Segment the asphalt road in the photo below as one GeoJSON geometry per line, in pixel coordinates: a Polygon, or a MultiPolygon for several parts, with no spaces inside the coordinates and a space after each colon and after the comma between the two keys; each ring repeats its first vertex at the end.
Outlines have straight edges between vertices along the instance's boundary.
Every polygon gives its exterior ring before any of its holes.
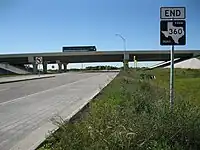
{"type": "Polygon", "coordinates": [[[19,149],[25,150],[32,149],[45,138],[45,134],[50,130],[55,128],[50,120],[54,116],[58,115],[64,118],[66,118],[72,115],[90,99],[98,93],[102,87],[106,86],[117,74],[112,72],[107,72],[103,73],[69,73],[57,75],[55,78],[42,79],[38,80],[25,81],[13,83],[3,84],[0,85],[0,150],[19,149]]]}

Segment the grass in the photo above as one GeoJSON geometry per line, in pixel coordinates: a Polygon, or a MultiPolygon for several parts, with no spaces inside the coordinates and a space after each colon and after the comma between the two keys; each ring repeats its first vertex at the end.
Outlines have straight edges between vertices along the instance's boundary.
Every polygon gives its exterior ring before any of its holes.
{"type": "Polygon", "coordinates": [[[15,74],[0,74],[0,78],[7,77],[12,77],[19,76],[21,75],[15,74]]]}
{"type": "Polygon", "coordinates": [[[169,69],[158,69],[153,71],[130,70],[127,72],[121,72],[107,87],[102,90],[101,94],[90,103],[89,112],[85,115],[83,115],[81,120],[67,123],[61,122],[56,123],[60,127],[58,131],[50,135],[39,149],[40,150],[92,150],[102,150],[106,149],[111,150],[175,150],[190,150],[200,149],[200,108],[197,104],[199,103],[199,96],[200,92],[196,88],[200,87],[200,70],[176,70],[176,94],[175,103],[173,111],[169,108],[169,89],[168,91],[169,69]],[[142,79],[140,75],[144,73],[156,75],[156,80],[142,79]]]}
{"type": "Polygon", "coordinates": [[[34,75],[32,74],[0,74],[0,78],[7,77],[12,77],[25,76],[34,75]]]}
{"type": "MultiPolygon", "coordinates": [[[[177,93],[177,96],[181,96],[183,98],[181,99],[186,99],[191,102],[193,102],[198,105],[200,104],[200,100],[199,95],[200,97],[200,90],[199,92],[200,86],[200,70],[184,69],[176,69],[175,72],[175,93],[177,93]]],[[[168,88],[169,84],[169,77],[165,75],[169,75],[169,70],[163,69],[162,71],[159,69],[154,71],[151,73],[155,73],[157,76],[157,83],[162,87],[168,88]]]]}

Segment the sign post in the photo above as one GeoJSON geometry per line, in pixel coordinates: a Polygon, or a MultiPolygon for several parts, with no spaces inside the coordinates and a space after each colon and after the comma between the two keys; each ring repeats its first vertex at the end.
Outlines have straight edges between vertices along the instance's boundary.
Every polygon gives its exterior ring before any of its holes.
{"type": "MultiPolygon", "coordinates": [[[[36,57],[35,59],[36,63],[38,66],[42,64],[43,62],[43,58],[41,57],[36,57]]],[[[38,67],[39,77],[40,75],[40,68],[38,67]]]]}
{"type": "Polygon", "coordinates": [[[174,103],[174,45],[172,45],[171,52],[171,60],[170,75],[170,103],[171,109],[173,107],[174,103]]]}
{"type": "Polygon", "coordinates": [[[160,19],[161,17],[160,26],[160,45],[171,45],[171,58],[170,77],[170,107],[173,108],[174,102],[174,53],[175,45],[185,45],[186,43],[186,23],[184,19],[186,18],[185,9],[185,7],[161,7],[160,10],[160,19]]]}
{"type": "Polygon", "coordinates": [[[136,56],[133,57],[134,61],[134,68],[137,68],[137,63],[136,56]]]}

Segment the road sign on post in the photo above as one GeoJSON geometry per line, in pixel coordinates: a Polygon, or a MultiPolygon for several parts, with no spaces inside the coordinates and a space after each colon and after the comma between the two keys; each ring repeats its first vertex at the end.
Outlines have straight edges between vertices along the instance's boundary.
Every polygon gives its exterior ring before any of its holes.
{"type": "MultiPolygon", "coordinates": [[[[41,57],[35,57],[35,62],[38,66],[39,65],[43,63],[43,58],[41,57]]],[[[38,68],[39,75],[40,77],[40,68],[38,68]]]]}
{"type": "Polygon", "coordinates": [[[186,27],[185,20],[161,20],[160,23],[160,44],[163,45],[185,45],[186,43],[186,27]]]}
{"type": "Polygon", "coordinates": [[[161,7],[160,10],[160,19],[185,19],[186,17],[185,11],[185,7],[161,7]]]}
{"type": "Polygon", "coordinates": [[[181,19],[185,19],[186,17],[185,11],[185,7],[161,7],[160,10],[160,19],[161,17],[160,26],[160,44],[163,45],[170,45],[172,46],[171,51],[171,59],[170,78],[170,104],[171,108],[173,108],[174,100],[174,45],[185,45],[186,43],[186,24],[185,20],[179,20],[181,19]]]}
{"type": "Polygon", "coordinates": [[[43,62],[43,58],[41,57],[37,57],[35,58],[36,64],[42,64],[43,62]]]}
{"type": "Polygon", "coordinates": [[[134,68],[137,68],[137,61],[136,56],[133,57],[134,61],[134,68]]]}

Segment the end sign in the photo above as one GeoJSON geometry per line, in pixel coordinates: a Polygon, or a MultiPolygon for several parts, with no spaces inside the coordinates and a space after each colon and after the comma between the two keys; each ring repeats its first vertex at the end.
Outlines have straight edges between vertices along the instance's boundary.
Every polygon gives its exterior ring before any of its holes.
{"type": "Polygon", "coordinates": [[[186,45],[186,24],[185,17],[186,19],[185,11],[185,7],[161,7],[160,10],[160,19],[161,17],[160,26],[160,45],[186,45]]]}
{"type": "Polygon", "coordinates": [[[163,19],[184,19],[186,18],[185,11],[185,7],[161,7],[160,10],[160,18],[163,19]]]}

